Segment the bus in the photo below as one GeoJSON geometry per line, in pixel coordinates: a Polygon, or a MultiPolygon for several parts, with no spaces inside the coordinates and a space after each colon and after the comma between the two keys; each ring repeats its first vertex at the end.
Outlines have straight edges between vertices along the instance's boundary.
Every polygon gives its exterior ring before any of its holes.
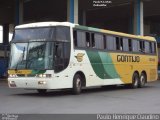
{"type": "Polygon", "coordinates": [[[8,71],[8,84],[10,88],[15,88],[34,89],[43,94],[47,92],[47,90],[64,89],[72,89],[74,94],[80,94],[82,89],[88,87],[96,86],[117,85],[126,85],[132,88],[140,88],[145,86],[145,83],[157,80],[157,68],[158,64],[157,45],[155,38],[147,36],[141,36],[128,34],[124,33],[101,29],[90,27],[82,26],[77,24],[73,24],[68,22],[39,22],[37,23],[33,23],[16,26],[11,44],[11,49],[9,66],[8,71]]]}

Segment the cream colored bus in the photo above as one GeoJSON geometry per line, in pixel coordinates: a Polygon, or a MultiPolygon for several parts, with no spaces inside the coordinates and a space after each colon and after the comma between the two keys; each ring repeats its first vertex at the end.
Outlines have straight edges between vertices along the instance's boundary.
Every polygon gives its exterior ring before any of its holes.
{"type": "Polygon", "coordinates": [[[157,66],[158,62],[157,49],[157,45],[156,41],[153,37],[141,36],[132,35],[123,33],[100,29],[89,27],[82,26],[66,22],[42,22],[40,23],[34,23],[17,26],[15,30],[13,38],[11,42],[11,51],[9,68],[8,72],[9,76],[8,79],[8,83],[10,88],[16,88],[33,89],[38,90],[39,93],[44,93],[48,90],[53,89],[62,89],[71,88],[75,94],[79,94],[84,87],[97,86],[114,85],[129,84],[133,88],[142,87],[148,82],[157,80],[157,66]]]}

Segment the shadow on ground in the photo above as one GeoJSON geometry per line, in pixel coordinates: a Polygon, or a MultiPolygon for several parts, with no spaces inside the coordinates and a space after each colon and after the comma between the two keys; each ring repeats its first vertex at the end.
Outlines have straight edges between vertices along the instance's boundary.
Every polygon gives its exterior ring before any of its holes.
{"type": "MultiPolygon", "coordinates": [[[[12,95],[21,96],[25,96],[40,97],[55,97],[60,96],[58,97],[63,96],[70,96],[75,94],[72,94],[72,90],[70,89],[65,89],[63,90],[50,90],[46,92],[48,93],[43,94],[39,94],[35,89],[35,91],[33,90],[32,92],[28,92],[29,90],[27,91],[26,89],[27,93],[14,94],[12,95]]],[[[131,88],[124,86],[104,86],[102,87],[86,88],[81,91],[83,92],[79,95],[77,96],[83,95],[92,94],[100,92],[109,92],[124,90],[128,90],[130,89],[131,91],[131,88]]],[[[155,86],[146,86],[143,88],[132,89],[132,90],[145,89],[151,88],[155,86]]]]}

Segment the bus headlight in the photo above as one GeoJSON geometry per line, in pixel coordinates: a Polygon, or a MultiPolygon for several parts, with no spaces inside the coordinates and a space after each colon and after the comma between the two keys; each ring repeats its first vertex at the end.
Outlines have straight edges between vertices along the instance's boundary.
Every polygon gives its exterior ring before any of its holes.
{"type": "Polygon", "coordinates": [[[18,76],[15,74],[9,74],[9,78],[10,77],[14,78],[18,76]]]}
{"type": "Polygon", "coordinates": [[[38,81],[39,86],[40,85],[42,85],[46,84],[46,81],[38,81]]]}
{"type": "Polygon", "coordinates": [[[36,78],[37,77],[44,78],[49,78],[53,75],[49,74],[37,74],[36,78]]]}
{"type": "Polygon", "coordinates": [[[9,86],[12,87],[16,87],[15,81],[9,81],[9,86]]]}

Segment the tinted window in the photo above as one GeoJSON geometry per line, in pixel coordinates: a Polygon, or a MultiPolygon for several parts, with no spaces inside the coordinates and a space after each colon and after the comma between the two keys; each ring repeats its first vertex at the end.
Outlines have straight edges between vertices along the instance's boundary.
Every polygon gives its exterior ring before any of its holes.
{"type": "Polygon", "coordinates": [[[14,36],[13,41],[22,41],[33,40],[37,40],[44,39],[42,40],[51,39],[51,30],[54,31],[54,28],[27,28],[25,29],[16,29],[15,32],[14,36]]]}
{"type": "Polygon", "coordinates": [[[56,27],[56,40],[59,41],[70,41],[70,31],[69,27],[56,27]]]}
{"type": "Polygon", "coordinates": [[[90,33],[88,32],[86,32],[86,46],[89,47],[91,46],[90,39],[90,33]]]}
{"type": "Polygon", "coordinates": [[[134,40],[136,39],[132,40],[132,45],[133,43],[132,48],[132,50],[135,52],[139,52],[139,44],[138,40],[134,40]]]}
{"type": "Polygon", "coordinates": [[[152,44],[152,53],[156,53],[156,45],[153,41],[152,44]]]}
{"type": "Polygon", "coordinates": [[[125,51],[129,51],[129,45],[128,41],[130,41],[126,38],[123,38],[123,50],[125,51]]]}
{"type": "Polygon", "coordinates": [[[77,31],[75,29],[73,32],[73,36],[74,46],[77,47],[77,31]]]}
{"type": "Polygon", "coordinates": [[[145,46],[144,41],[140,40],[142,41],[139,41],[139,50],[140,52],[144,52],[145,50],[145,46]]]}
{"type": "Polygon", "coordinates": [[[129,39],[128,40],[129,51],[132,51],[133,47],[132,49],[133,44],[132,46],[132,41],[133,40],[129,39]]]}
{"type": "Polygon", "coordinates": [[[119,36],[115,37],[111,35],[107,35],[98,33],[92,33],[88,31],[86,32],[85,30],[84,32],[80,31],[74,31],[74,36],[73,34],[74,41],[74,45],[80,47],[87,47],[99,49],[116,50],[121,51],[130,52],[145,53],[156,53],[156,44],[153,42],[149,42],[141,40],[127,38],[119,36]]]}
{"type": "Polygon", "coordinates": [[[148,52],[152,53],[153,52],[152,43],[153,42],[149,42],[149,49],[150,51],[148,52]]]}
{"type": "Polygon", "coordinates": [[[123,50],[123,38],[117,37],[116,38],[116,49],[119,50],[123,50]]]}
{"type": "Polygon", "coordinates": [[[111,36],[106,36],[107,40],[107,46],[108,50],[116,50],[116,41],[115,37],[111,36]]]}
{"type": "Polygon", "coordinates": [[[120,50],[120,42],[119,37],[116,37],[116,49],[119,50],[120,50]]]}
{"type": "Polygon", "coordinates": [[[79,31],[77,31],[77,46],[80,47],[86,47],[86,41],[84,40],[86,40],[85,36],[85,32],[79,31]]]}
{"type": "Polygon", "coordinates": [[[104,49],[104,44],[103,35],[97,34],[95,34],[94,38],[95,36],[95,48],[100,49],[104,49]]]}
{"type": "Polygon", "coordinates": [[[149,42],[145,41],[145,51],[146,53],[150,53],[150,51],[149,42]]]}
{"type": "Polygon", "coordinates": [[[54,57],[55,61],[55,66],[54,64],[55,68],[55,72],[59,72],[65,69],[65,67],[66,69],[69,63],[70,53],[70,46],[69,42],[64,43],[66,42],[59,42],[58,44],[58,41],[55,45],[55,59],[54,57]]]}
{"type": "Polygon", "coordinates": [[[91,33],[91,47],[94,48],[95,48],[95,34],[93,33],[91,33]]]}

